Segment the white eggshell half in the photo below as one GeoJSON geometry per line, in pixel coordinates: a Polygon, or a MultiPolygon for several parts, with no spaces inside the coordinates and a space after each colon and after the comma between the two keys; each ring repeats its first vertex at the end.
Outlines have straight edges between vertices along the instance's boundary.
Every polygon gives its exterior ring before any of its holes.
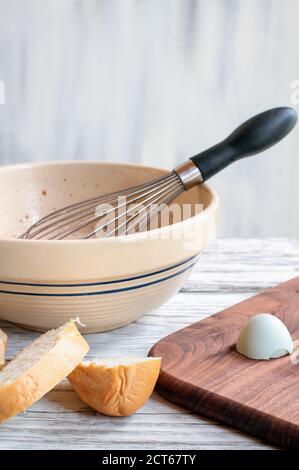
{"type": "Polygon", "coordinates": [[[236,344],[236,348],[239,353],[252,359],[261,360],[268,360],[268,359],[281,357],[287,354],[291,354],[294,350],[294,345],[290,334],[287,328],[280,319],[270,314],[262,313],[251,318],[242,329],[240,333],[236,344]]]}

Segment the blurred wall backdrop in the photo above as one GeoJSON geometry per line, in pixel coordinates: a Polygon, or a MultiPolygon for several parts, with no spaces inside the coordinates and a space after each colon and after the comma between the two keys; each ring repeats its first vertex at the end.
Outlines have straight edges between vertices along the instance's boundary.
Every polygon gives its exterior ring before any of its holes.
{"type": "MultiPolygon", "coordinates": [[[[171,169],[181,161],[220,140],[237,125],[251,115],[270,107],[291,104],[291,82],[299,78],[299,0],[0,0],[0,78],[6,85],[6,104],[0,106],[0,164],[32,161],[83,159],[137,162],[171,169]]],[[[221,196],[220,234],[227,236],[299,236],[299,218],[298,214],[299,126],[283,143],[264,154],[231,167],[212,181],[221,196]]]]}

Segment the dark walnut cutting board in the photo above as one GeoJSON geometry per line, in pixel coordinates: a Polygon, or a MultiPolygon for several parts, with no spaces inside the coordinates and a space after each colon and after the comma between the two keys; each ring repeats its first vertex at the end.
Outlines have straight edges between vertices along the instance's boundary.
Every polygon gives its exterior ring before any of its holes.
{"type": "MultiPolygon", "coordinates": [[[[266,361],[258,361],[247,359],[236,352],[235,345],[239,332],[249,318],[258,313],[271,313],[280,318],[289,329],[294,340],[299,340],[299,277],[287,282],[253,297],[221,312],[172,334],[158,342],[150,351],[150,355],[162,357],[161,372],[156,389],[169,400],[201,415],[268,441],[284,448],[299,449],[299,364],[292,363],[290,356],[266,361]]],[[[291,358],[296,359],[295,352],[291,358]]],[[[299,348],[297,358],[299,359],[299,348]]]]}

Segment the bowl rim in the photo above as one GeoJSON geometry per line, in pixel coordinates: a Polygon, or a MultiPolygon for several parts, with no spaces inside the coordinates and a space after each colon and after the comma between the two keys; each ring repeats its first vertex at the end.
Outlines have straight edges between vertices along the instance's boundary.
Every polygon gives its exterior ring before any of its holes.
{"type": "MultiPolygon", "coordinates": [[[[219,206],[219,197],[217,192],[209,184],[203,183],[201,185],[211,196],[211,201],[207,207],[201,212],[182,221],[174,224],[137,233],[108,238],[77,239],[59,240],[42,240],[30,239],[8,238],[4,238],[0,236],[0,243],[4,243],[9,245],[14,244],[30,246],[46,246],[58,244],[60,246],[67,245],[67,246],[80,244],[83,245],[100,243],[105,244],[120,242],[124,244],[133,242],[144,241],[155,237],[156,234],[164,232],[170,228],[173,232],[181,225],[186,226],[201,220],[217,210],[219,206]]],[[[166,174],[170,171],[164,168],[145,165],[136,163],[99,161],[87,160],[75,160],[77,161],[64,160],[54,161],[34,162],[26,162],[0,166],[0,173],[7,170],[20,169],[28,169],[42,167],[70,165],[69,166],[84,165],[109,166],[133,168],[139,168],[147,170],[156,170],[166,174]]]]}

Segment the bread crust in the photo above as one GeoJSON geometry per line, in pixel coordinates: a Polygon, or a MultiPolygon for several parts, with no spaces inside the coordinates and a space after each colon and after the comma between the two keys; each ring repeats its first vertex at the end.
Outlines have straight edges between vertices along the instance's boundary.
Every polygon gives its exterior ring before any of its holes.
{"type": "Polygon", "coordinates": [[[7,345],[7,336],[1,329],[0,331],[0,370],[4,367],[5,363],[5,353],[7,345]]]}
{"type": "Polygon", "coordinates": [[[70,373],[80,362],[89,350],[89,346],[78,330],[74,323],[70,321],[65,327],[61,336],[51,350],[22,374],[10,383],[0,386],[0,424],[12,417],[25,410],[31,405],[42,397],[70,373]]]}
{"type": "Polygon", "coordinates": [[[152,358],[139,361],[132,365],[120,365],[115,365],[110,367],[94,363],[82,363],[67,377],[76,392],[83,401],[100,413],[112,416],[127,416],[132,414],[144,405],[152,393],[159,375],[160,367],[160,358],[152,358]]]}

